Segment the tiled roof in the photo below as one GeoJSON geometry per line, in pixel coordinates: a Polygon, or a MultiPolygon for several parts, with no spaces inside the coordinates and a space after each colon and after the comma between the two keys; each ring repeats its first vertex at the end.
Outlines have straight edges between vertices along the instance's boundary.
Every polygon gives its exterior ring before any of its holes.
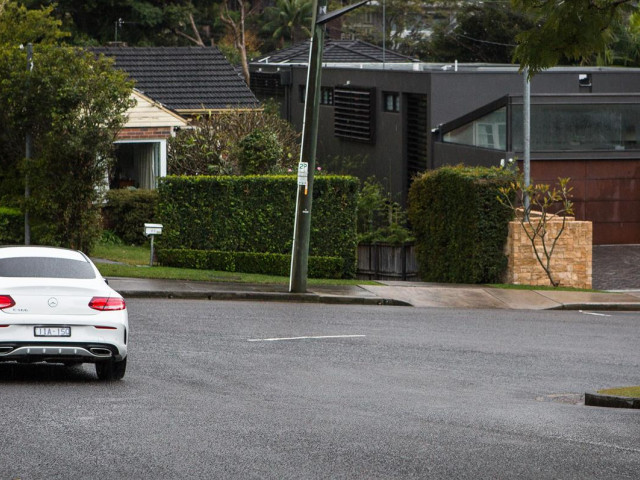
{"type": "MultiPolygon", "coordinates": [[[[388,49],[384,50],[380,47],[369,43],[358,40],[336,40],[326,39],[323,51],[323,61],[330,63],[383,63],[383,56],[386,63],[409,63],[418,61],[388,49]]],[[[308,63],[309,51],[309,39],[307,41],[276,51],[253,60],[252,63],[275,63],[304,64],[308,63]]]]}
{"type": "Polygon", "coordinates": [[[258,101],[247,85],[217,48],[213,47],[100,47],[89,49],[96,53],[115,58],[115,67],[127,72],[136,82],[137,89],[165,106],[178,112],[187,112],[195,110],[249,108],[257,107],[258,101]]]}

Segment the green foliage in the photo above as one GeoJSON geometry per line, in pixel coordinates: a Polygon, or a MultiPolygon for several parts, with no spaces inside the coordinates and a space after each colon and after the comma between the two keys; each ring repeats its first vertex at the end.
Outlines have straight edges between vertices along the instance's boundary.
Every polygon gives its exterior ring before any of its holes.
{"type": "Polygon", "coordinates": [[[511,63],[517,35],[532,26],[530,20],[520,12],[510,8],[508,4],[487,2],[480,4],[473,3],[465,5],[452,19],[454,23],[440,23],[435,26],[434,32],[428,43],[428,50],[421,55],[421,59],[436,61],[449,61],[499,63],[511,63]]]}
{"type": "MultiPolygon", "coordinates": [[[[110,61],[76,49],[46,43],[34,44],[33,70],[26,70],[26,53],[19,48],[20,38],[4,38],[0,50],[0,128],[0,190],[5,198],[17,203],[23,194],[27,177],[32,195],[21,207],[29,210],[33,234],[32,242],[66,246],[89,252],[100,235],[100,214],[101,186],[110,163],[114,137],[125,121],[124,113],[131,105],[130,96],[132,85],[123,72],[114,70],[110,61]],[[32,136],[32,159],[25,159],[24,145],[27,132],[32,136]]],[[[30,29],[33,23],[54,29],[59,25],[50,19],[32,22],[33,14],[7,3],[0,17],[0,31],[14,35],[30,29]]],[[[63,35],[53,30],[43,39],[49,42],[63,35]]]]}
{"type": "MultiPolygon", "coordinates": [[[[205,177],[170,177],[161,179],[159,189],[160,197],[157,220],[164,225],[163,235],[158,239],[158,248],[171,249],[215,250],[227,252],[245,252],[291,254],[295,208],[296,180],[293,176],[205,177]]],[[[310,256],[341,257],[343,264],[342,271],[346,279],[355,276],[356,235],[356,202],[358,187],[357,179],[350,177],[327,176],[315,178],[310,250],[310,256]]]]}
{"type": "Polygon", "coordinates": [[[287,44],[294,44],[311,37],[312,5],[312,0],[276,0],[276,5],[265,10],[265,14],[267,21],[262,27],[262,31],[272,36],[272,38],[279,41],[280,47],[284,47],[287,44]]]}
{"type": "Polygon", "coordinates": [[[497,168],[475,168],[456,166],[429,171],[415,178],[410,189],[409,198],[409,216],[416,239],[416,248],[421,280],[428,281],[463,283],[499,283],[506,266],[504,246],[512,213],[503,207],[497,199],[499,188],[508,185],[514,178],[511,172],[497,168]]]}
{"type": "Polygon", "coordinates": [[[266,174],[275,165],[281,163],[283,155],[283,148],[274,132],[266,132],[260,129],[256,129],[241,139],[236,146],[236,155],[242,173],[245,175],[266,174]]]}
{"type": "MultiPolygon", "coordinates": [[[[173,249],[159,249],[157,252],[158,260],[161,264],[184,268],[192,268],[204,270],[210,270],[288,276],[290,270],[291,254],[243,252],[229,252],[210,250],[173,249]]],[[[341,278],[343,271],[343,260],[338,257],[323,257],[309,256],[309,278],[341,278]]]]}
{"type": "Polygon", "coordinates": [[[140,190],[117,189],[107,192],[107,202],[102,211],[104,227],[111,231],[127,245],[141,245],[149,242],[143,233],[145,223],[155,223],[155,212],[158,201],[158,193],[154,190],[140,190]]]}
{"type": "Polygon", "coordinates": [[[574,0],[570,1],[548,0],[511,0],[515,7],[531,15],[535,27],[520,34],[517,39],[519,44],[515,52],[515,58],[523,66],[528,66],[531,75],[561,63],[578,61],[604,51],[615,39],[614,33],[616,25],[627,24],[630,16],[637,8],[636,2],[628,0],[574,0]]]}
{"type": "Polygon", "coordinates": [[[20,210],[14,208],[0,207],[0,244],[8,245],[7,244],[15,245],[24,243],[24,217],[20,210]]]}
{"type": "MultiPolygon", "coordinates": [[[[236,111],[198,118],[195,125],[199,128],[182,130],[169,140],[168,171],[169,175],[232,175],[242,173],[239,156],[243,154],[243,149],[239,145],[246,137],[255,132],[260,132],[267,140],[272,160],[266,171],[284,171],[295,166],[299,150],[298,139],[299,135],[288,122],[280,118],[274,113],[268,113],[257,111],[236,111]],[[278,154],[279,147],[283,153],[278,154]]],[[[260,142],[253,142],[256,149],[260,142]]],[[[247,148],[251,142],[247,139],[247,148]]]]}
{"type": "Polygon", "coordinates": [[[0,0],[0,44],[9,44],[15,42],[25,45],[28,43],[55,44],[60,40],[69,36],[69,34],[61,30],[62,21],[55,19],[52,15],[55,6],[44,6],[40,9],[36,10],[29,10],[25,6],[13,1],[7,2],[0,0]]]}
{"type": "Polygon", "coordinates": [[[412,233],[406,226],[407,220],[405,211],[397,202],[393,202],[382,186],[373,176],[365,181],[358,199],[358,214],[357,221],[358,243],[372,243],[379,242],[397,245],[413,240],[412,233]]]}

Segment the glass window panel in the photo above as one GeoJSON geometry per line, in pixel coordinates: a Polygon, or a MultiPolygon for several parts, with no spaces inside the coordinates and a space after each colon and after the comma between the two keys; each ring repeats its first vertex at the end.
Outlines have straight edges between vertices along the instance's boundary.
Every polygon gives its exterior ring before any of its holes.
{"type": "Polygon", "coordinates": [[[502,107],[489,114],[482,117],[449,132],[445,133],[443,140],[444,142],[468,145],[498,150],[506,150],[506,107],[502,107]]]}
{"type": "MultiPolygon", "coordinates": [[[[594,104],[590,105],[531,105],[531,151],[555,151],[636,150],[640,149],[640,105],[594,104]]],[[[523,133],[522,106],[517,104],[513,107],[512,124],[512,132],[513,150],[523,151],[523,133]]]]}

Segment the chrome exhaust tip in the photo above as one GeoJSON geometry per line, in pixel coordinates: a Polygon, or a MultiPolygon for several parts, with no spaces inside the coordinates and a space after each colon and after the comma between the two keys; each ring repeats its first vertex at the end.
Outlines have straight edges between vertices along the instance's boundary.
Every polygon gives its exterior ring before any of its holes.
{"type": "Polygon", "coordinates": [[[90,353],[96,356],[101,357],[111,357],[112,353],[110,349],[97,347],[93,347],[89,349],[90,353]]]}

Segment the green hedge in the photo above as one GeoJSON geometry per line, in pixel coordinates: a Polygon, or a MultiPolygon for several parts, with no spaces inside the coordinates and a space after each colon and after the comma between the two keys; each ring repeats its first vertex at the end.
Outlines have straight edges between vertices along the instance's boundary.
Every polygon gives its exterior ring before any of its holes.
{"type": "Polygon", "coordinates": [[[7,245],[19,245],[24,243],[24,216],[19,209],[4,207],[0,207],[0,244],[7,245]]]}
{"type": "Polygon", "coordinates": [[[505,169],[456,166],[442,168],[424,173],[413,181],[409,194],[409,216],[416,238],[416,251],[420,276],[423,281],[465,283],[489,283],[500,282],[507,263],[504,248],[508,232],[508,224],[513,214],[498,201],[499,187],[505,186],[514,179],[514,175],[505,169]]]}
{"type": "MultiPolygon", "coordinates": [[[[160,179],[157,222],[164,224],[163,234],[157,240],[159,249],[213,250],[223,252],[269,253],[287,255],[291,254],[297,178],[293,176],[215,176],[182,177],[171,176],[160,179]]],[[[356,207],[359,183],[355,177],[331,176],[315,177],[313,208],[310,241],[310,257],[337,257],[343,260],[342,277],[349,278],[355,277],[357,240],[356,227],[356,207]]]]}
{"type": "Polygon", "coordinates": [[[127,244],[134,245],[141,245],[149,241],[143,233],[145,223],[155,223],[155,211],[158,200],[158,193],[153,190],[143,190],[116,189],[107,191],[107,202],[103,209],[103,227],[112,231],[127,244]]]}
{"type": "MultiPolygon", "coordinates": [[[[283,254],[238,252],[227,252],[208,250],[171,249],[158,249],[157,254],[157,259],[162,264],[185,268],[206,269],[233,272],[253,273],[273,275],[288,276],[290,271],[291,256],[283,254]]],[[[308,274],[309,278],[341,278],[343,269],[343,259],[336,257],[317,257],[309,257],[308,274]]]]}

